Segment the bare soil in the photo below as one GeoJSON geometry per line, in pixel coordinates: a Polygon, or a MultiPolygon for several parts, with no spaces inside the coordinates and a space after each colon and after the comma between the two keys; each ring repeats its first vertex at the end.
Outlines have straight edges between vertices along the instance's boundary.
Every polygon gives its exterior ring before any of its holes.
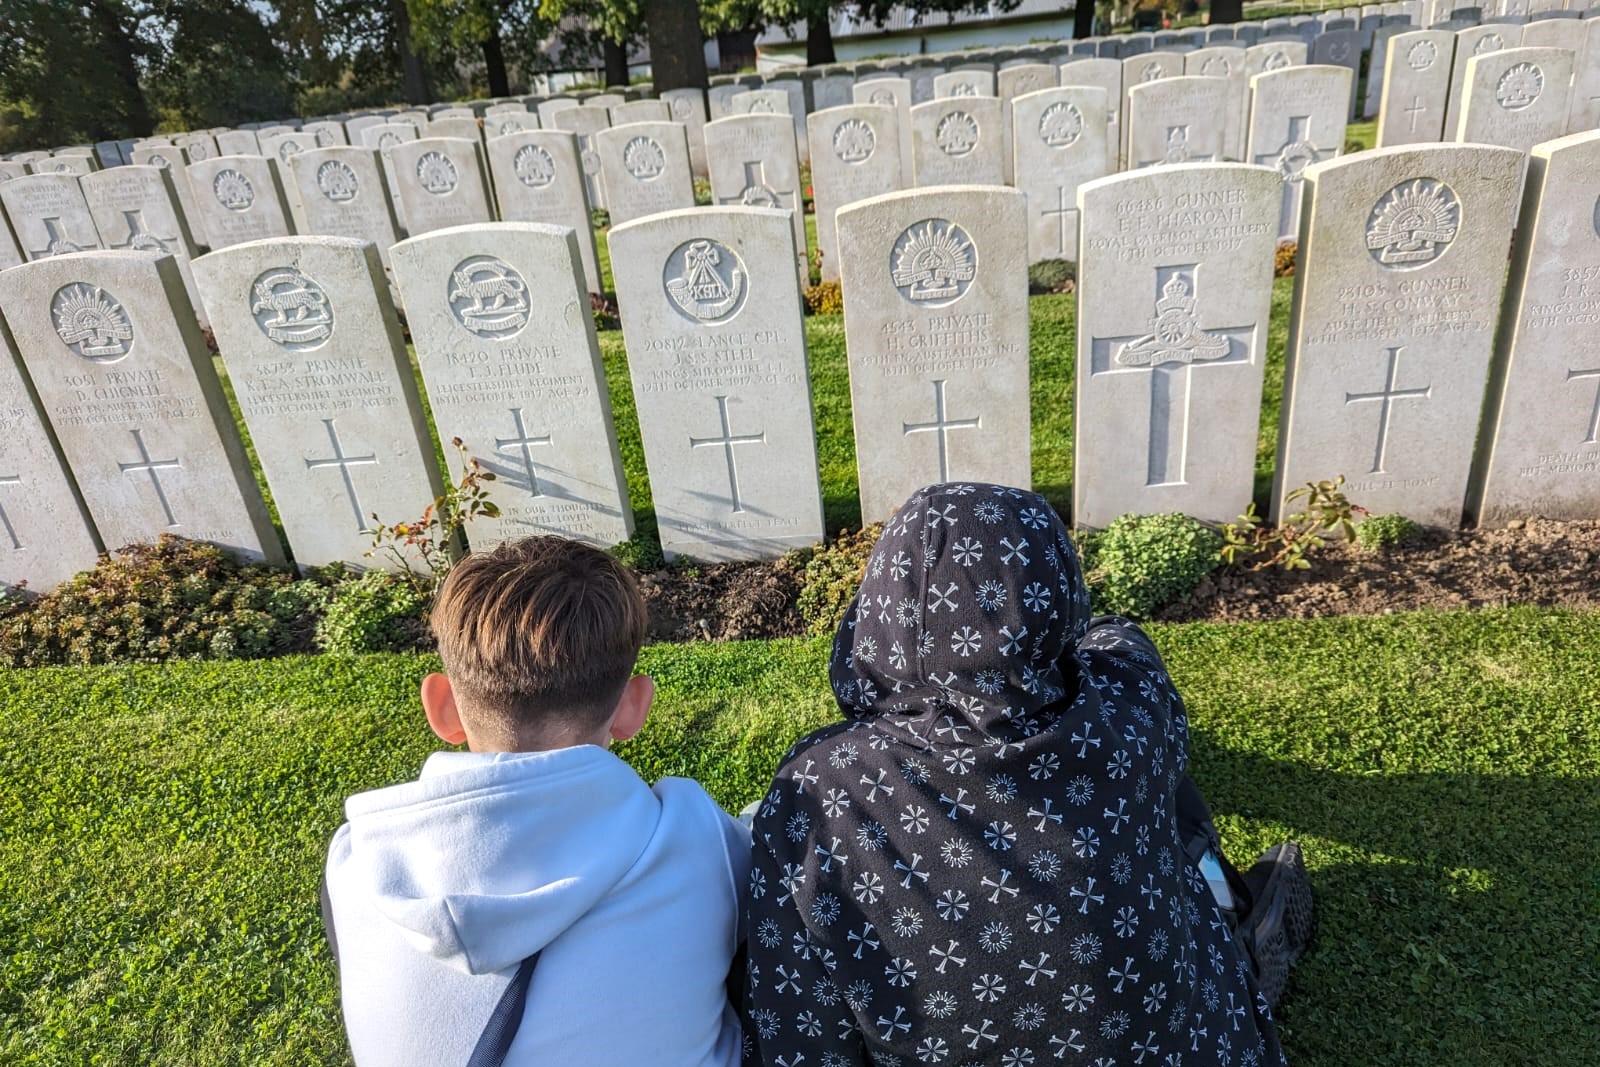
{"type": "MultiPolygon", "coordinates": [[[[1310,570],[1249,572],[1234,567],[1217,571],[1185,602],[1159,612],[1159,621],[1256,621],[1336,615],[1379,615],[1405,611],[1528,604],[1600,610],[1600,522],[1557,522],[1534,518],[1497,531],[1422,531],[1412,543],[1373,553],[1336,540],[1312,555],[1310,570]]],[[[796,605],[802,581],[797,569],[781,562],[728,564],[665,568],[640,578],[650,615],[650,641],[674,641],[761,639],[801,635],[806,627],[796,605]]]]}

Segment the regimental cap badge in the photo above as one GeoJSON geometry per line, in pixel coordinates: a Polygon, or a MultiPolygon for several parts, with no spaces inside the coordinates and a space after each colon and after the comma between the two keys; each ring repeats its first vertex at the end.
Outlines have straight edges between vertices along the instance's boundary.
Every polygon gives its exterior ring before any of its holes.
{"type": "Polygon", "coordinates": [[[725,245],[711,239],[697,239],[682,244],[668,257],[664,272],[664,284],[669,297],[683,314],[698,322],[717,322],[729,318],[741,308],[747,293],[747,275],[737,254],[725,245]]]}
{"type": "Polygon", "coordinates": [[[1115,357],[1118,364],[1137,367],[1214,361],[1228,356],[1231,345],[1228,337],[1208,335],[1200,329],[1196,297],[1189,277],[1183,273],[1174,273],[1162,286],[1161,297],[1156,301],[1151,333],[1124,344],[1115,357]]]}
{"type": "Polygon", "coordinates": [[[891,279],[908,301],[935,307],[949,304],[962,296],[976,276],[976,251],[970,238],[960,226],[943,219],[927,219],[908,227],[897,240],[891,252],[891,279]]]}
{"type": "Polygon", "coordinates": [[[473,256],[457,264],[452,271],[447,300],[458,321],[469,332],[488,338],[504,338],[521,330],[529,321],[528,285],[516,270],[495,256],[473,256]]]}
{"type": "Polygon", "coordinates": [[[51,308],[57,334],[72,351],[81,357],[97,363],[109,363],[122,359],[130,352],[134,334],[129,318],[118,301],[100,288],[86,283],[73,283],[59,289],[52,299],[51,308]]]}
{"type": "Polygon", "coordinates": [[[842,121],[833,133],[833,146],[836,156],[842,161],[848,164],[859,164],[869,159],[875,150],[876,136],[871,126],[861,119],[852,117],[842,121]]]}
{"type": "Polygon", "coordinates": [[[280,346],[293,350],[304,350],[318,348],[331,337],[333,321],[332,309],[323,287],[292,266],[267,270],[253,283],[251,311],[263,333],[280,346]]]}
{"type": "Polygon", "coordinates": [[[318,188],[327,199],[334,202],[346,202],[354,199],[358,191],[358,181],[354,170],[344,162],[337,160],[330,160],[320,165],[317,171],[316,180],[318,188]]]}
{"type": "Polygon", "coordinates": [[[1083,117],[1080,110],[1072,103],[1063,101],[1051,105],[1042,112],[1039,123],[1039,135],[1047,146],[1058,148],[1070,146],[1078,140],[1083,130],[1083,117]]]}
{"type": "Polygon", "coordinates": [[[519,149],[513,159],[513,169],[520,182],[526,186],[536,188],[548,185],[555,179],[556,169],[554,159],[543,146],[529,144],[519,149]]]}
{"type": "Polygon", "coordinates": [[[426,151],[418,160],[416,172],[419,183],[424,190],[434,195],[445,195],[453,191],[457,184],[459,176],[456,166],[448,157],[437,151],[426,151]]]}
{"type": "Polygon", "coordinates": [[[238,212],[249,210],[255,198],[253,185],[245,175],[231,168],[220,171],[213,180],[213,193],[220,204],[229,210],[238,212]]]}
{"type": "Polygon", "coordinates": [[[1418,178],[1397,185],[1381,197],[1372,210],[1367,225],[1367,246],[1374,259],[1387,268],[1415,269],[1435,260],[1457,236],[1460,219],[1460,203],[1449,186],[1433,178],[1418,178]]]}
{"type": "Polygon", "coordinates": [[[1532,63],[1517,63],[1504,72],[1497,83],[1495,97],[1498,104],[1506,110],[1522,110],[1533,104],[1541,96],[1545,81],[1541,68],[1532,63]]]}
{"type": "Polygon", "coordinates": [[[651,137],[639,136],[628,141],[623,150],[623,167],[636,180],[647,181],[653,180],[663,173],[665,165],[665,154],[661,145],[651,137]]]}

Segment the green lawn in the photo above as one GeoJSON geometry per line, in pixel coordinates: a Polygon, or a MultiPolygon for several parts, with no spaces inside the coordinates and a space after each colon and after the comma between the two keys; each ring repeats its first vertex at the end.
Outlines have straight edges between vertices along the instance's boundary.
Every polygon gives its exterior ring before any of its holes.
{"type": "MultiPolygon", "coordinates": [[[[1501,1067],[1510,1063],[1589,1067],[1600,1051],[1600,729],[1593,710],[1600,704],[1600,616],[1517,610],[1227,626],[1171,626],[1155,633],[1191,706],[1198,774],[1236,861],[1285,836],[1303,841],[1317,888],[1321,922],[1317,944],[1298,970],[1282,1018],[1291,1061],[1300,1066],[1501,1067]]],[[[10,1065],[317,1065],[345,1063],[332,969],[322,944],[315,895],[325,847],[348,793],[408,778],[431,747],[412,694],[428,658],[400,656],[0,673],[9,737],[0,757],[0,1062],[10,1065]]],[[[777,642],[647,648],[643,665],[660,679],[661,701],[642,738],[623,751],[646,775],[693,774],[730,808],[759,794],[783,750],[797,734],[830,718],[821,642],[777,642]]]]}

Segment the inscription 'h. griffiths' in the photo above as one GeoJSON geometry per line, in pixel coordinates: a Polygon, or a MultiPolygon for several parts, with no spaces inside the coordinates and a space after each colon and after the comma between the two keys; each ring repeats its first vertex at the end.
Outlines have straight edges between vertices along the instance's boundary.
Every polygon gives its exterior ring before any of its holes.
{"type": "Polygon", "coordinates": [[[882,349],[861,358],[861,366],[877,368],[885,376],[917,375],[946,371],[981,370],[998,366],[1001,360],[1016,355],[1020,346],[995,342],[994,316],[988,312],[930,315],[923,319],[890,320],[881,329],[882,349]]]}

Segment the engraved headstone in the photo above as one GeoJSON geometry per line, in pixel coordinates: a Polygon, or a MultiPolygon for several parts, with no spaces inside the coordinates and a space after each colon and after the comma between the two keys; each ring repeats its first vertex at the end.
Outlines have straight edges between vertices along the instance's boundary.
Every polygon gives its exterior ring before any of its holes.
{"type": "Polygon", "coordinates": [[[221,545],[251,560],[281,561],[281,552],[174,258],[119,250],[58,257],[15,268],[0,275],[0,296],[17,348],[104,545],[113,549],[168,534],[221,545]]]}
{"type": "Polygon", "coordinates": [[[732,115],[732,97],[748,90],[743,84],[729,83],[712,84],[706,91],[709,122],[732,115]]]}
{"type": "Polygon", "coordinates": [[[819,111],[852,103],[854,79],[847,74],[829,74],[817,78],[812,84],[814,111],[819,111]]]}
{"type": "Polygon", "coordinates": [[[483,131],[476,117],[453,117],[430,119],[422,133],[425,138],[454,138],[472,141],[482,141],[483,131]]]}
{"type": "Polygon", "coordinates": [[[876,78],[868,81],[858,81],[853,88],[853,102],[859,104],[874,104],[893,107],[897,110],[897,126],[901,149],[902,181],[906,186],[914,182],[910,112],[912,105],[911,82],[904,78],[876,78]]]}
{"type": "Polygon", "coordinates": [[[1475,474],[1472,511],[1481,525],[1499,526],[1512,519],[1535,515],[1564,520],[1593,519],[1600,511],[1600,331],[1600,202],[1593,178],[1600,170],[1600,132],[1591,131],[1537,145],[1532,151],[1486,414],[1480,439],[1481,459],[1475,474]]]}
{"type": "Polygon", "coordinates": [[[604,107],[581,106],[558,110],[546,124],[546,128],[565,130],[577,134],[579,138],[580,156],[590,203],[597,208],[605,206],[599,160],[592,141],[593,134],[610,126],[609,112],[604,107]]]}
{"type": "Polygon", "coordinates": [[[1519,47],[1576,48],[1575,35],[1577,31],[1575,27],[1558,18],[1552,19],[1548,18],[1531,22],[1523,27],[1519,47]]]}
{"type": "Polygon", "coordinates": [[[793,121],[798,150],[802,163],[809,163],[809,151],[806,130],[806,117],[809,111],[805,83],[801,79],[793,77],[781,77],[768,80],[763,87],[767,90],[784,93],[787,98],[787,111],[793,121]]]}
{"type": "Polygon", "coordinates": [[[498,216],[505,221],[532,222],[570,227],[575,231],[588,293],[603,293],[590,208],[580,160],[577,134],[556,130],[535,130],[493,139],[488,144],[489,162],[498,200],[498,216]]]}
{"type": "Polygon", "coordinates": [[[1398,35],[1390,41],[1386,59],[1383,91],[1377,123],[1377,147],[1418,143],[1432,143],[1441,140],[1448,99],[1455,35],[1449,31],[1417,30],[1398,35]]]}
{"type": "MultiPolygon", "coordinates": [[[[754,208],[731,207],[666,213],[617,227],[610,235],[619,304],[629,327],[624,336],[653,500],[664,553],[713,560],[773,557],[818,542],[824,535],[805,335],[797,281],[784,266],[795,258],[792,224],[782,213],[754,208]]],[[[708,133],[724,122],[781,121],[770,115],[713,121],[708,133]]],[[[714,143],[710,147],[714,169],[718,153],[714,143]]]]}
{"type": "Polygon", "coordinates": [[[1176,76],[1133,87],[1129,93],[1127,170],[1136,170],[1148,166],[1193,162],[1213,162],[1222,160],[1229,92],[1227,79],[1198,76],[1176,76]]]}
{"type": "Polygon", "coordinates": [[[889,105],[848,105],[812,112],[808,117],[818,250],[823,280],[838,280],[839,271],[835,213],[843,205],[903,187],[895,109],[889,105]]]}
{"type": "MultiPolygon", "coordinates": [[[[1130,56],[1122,60],[1119,158],[1126,160],[1131,159],[1128,150],[1131,129],[1130,94],[1134,87],[1173,77],[1183,76],[1183,55],[1175,53],[1145,53],[1130,56]]],[[[1127,169],[1134,169],[1130,162],[1127,169]]]]}
{"type": "Polygon", "coordinates": [[[600,159],[611,223],[615,225],[662,211],[691,208],[695,205],[692,173],[689,160],[686,131],[681,124],[670,122],[636,122],[612,127],[595,133],[593,140],[600,159]]]}
{"type": "Polygon", "coordinates": [[[1004,185],[1004,148],[1002,136],[1002,103],[996,96],[969,96],[943,96],[910,109],[913,161],[913,183],[919,187],[946,185],[1004,185]]]}
{"type": "Polygon", "coordinates": [[[276,169],[267,158],[259,156],[224,156],[188,165],[186,175],[193,194],[195,213],[213,251],[236,243],[289,235],[294,232],[290,209],[276,169]]]}
{"type": "Polygon", "coordinates": [[[709,173],[705,156],[705,144],[704,129],[707,119],[705,95],[699,88],[681,88],[664,92],[660,99],[668,105],[671,120],[683,124],[688,138],[691,166],[695,177],[708,178],[709,173]]]}
{"type": "Polygon", "coordinates": [[[191,133],[174,139],[174,146],[184,149],[189,161],[213,158],[220,154],[215,137],[209,134],[199,133],[191,133]]]}
{"type": "Polygon", "coordinates": [[[1026,195],[1028,218],[1028,256],[1030,263],[1048,259],[1077,260],[1078,214],[1076,196],[1079,185],[1108,174],[1107,91],[1100,87],[1068,86],[1026,94],[1012,101],[1014,140],[1014,187],[1026,195]]]}
{"type": "Polygon", "coordinates": [[[343,123],[335,120],[324,120],[305,123],[301,129],[302,133],[310,134],[314,139],[314,147],[331,147],[349,144],[348,134],[343,123]]]}
{"type": "MultiPolygon", "coordinates": [[[[193,236],[183,216],[175,190],[175,174],[170,170],[153,166],[129,165],[98,172],[80,178],[80,186],[103,243],[107,249],[165,253],[174,256],[190,303],[200,310],[189,262],[199,254],[193,236]]],[[[201,324],[207,324],[202,313],[201,324]]]]}
{"type": "Polygon", "coordinates": [[[51,159],[38,161],[30,165],[34,174],[57,174],[79,176],[91,173],[98,169],[92,156],[70,153],[54,155],[51,159]]]}
{"type": "Polygon", "coordinates": [[[385,267],[389,266],[390,247],[399,239],[399,230],[378,152],[370,148],[335,146],[312,150],[293,157],[290,164],[292,176],[298,187],[304,233],[348,237],[374,242],[385,267]]]}
{"type": "Polygon", "coordinates": [[[24,259],[31,261],[88,250],[101,249],[103,245],[76,176],[71,174],[35,174],[0,183],[0,206],[10,221],[24,259]]]}
{"type": "Polygon", "coordinates": [[[39,411],[35,394],[27,382],[3,321],[0,319],[0,427],[7,431],[0,435],[0,586],[12,589],[23,583],[32,593],[44,593],[74,575],[95,565],[101,546],[78,491],[69,474],[54,435],[39,411]]]}
{"type": "Polygon", "coordinates": [[[1522,26],[1507,24],[1493,24],[1456,30],[1449,95],[1443,128],[1443,139],[1453,139],[1459,125],[1460,112],[1464,103],[1467,64],[1474,57],[1516,47],[1520,44],[1522,26]]]}
{"type": "Polygon", "coordinates": [[[996,81],[994,73],[988,70],[964,69],[959,68],[935,76],[933,80],[933,99],[938,99],[950,97],[996,97],[996,81]]]}
{"type": "Polygon", "coordinates": [[[174,146],[131,149],[129,164],[154,166],[170,173],[174,193],[178,200],[179,210],[189,229],[196,247],[206,247],[209,243],[209,238],[204,228],[204,215],[201,209],[197,206],[187,170],[189,159],[187,150],[174,146]]]}
{"type": "Polygon", "coordinates": [[[1309,167],[1305,174],[1307,220],[1299,256],[1313,268],[1297,273],[1274,492],[1274,514],[1283,514],[1285,495],[1307,482],[1345,476],[1347,497],[1373,514],[1399,513],[1426,525],[1454,527],[1461,518],[1521,181],[1523,153],[1480,145],[1415,145],[1368,151],[1309,167]]]}
{"type": "Polygon", "coordinates": [[[1094,57],[1077,60],[1060,68],[1059,75],[1061,87],[1080,86],[1100,87],[1107,93],[1107,173],[1118,171],[1121,151],[1122,68],[1121,60],[1094,57]]]}
{"type": "Polygon", "coordinates": [[[752,114],[714,120],[705,127],[712,198],[715,205],[775,208],[791,212],[797,275],[802,285],[809,283],[809,268],[798,157],[788,116],[752,114]]]}
{"type": "Polygon", "coordinates": [[[1561,136],[1566,126],[1575,53],[1567,48],[1517,48],[1471,58],[1467,66],[1465,98],[1456,135],[1456,141],[1503,146],[1528,151],[1536,144],[1561,136]]]}
{"type": "Polygon", "coordinates": [[[483,163],[483,147],[478,141],[459,138],[422,138],[385,149],[384,159],[399,194],[395,207],[400,221],[409,235],[414,236],[441,228],[495,220],[488,179],[483,163]]]}
{"type": "Polygon", "coordinates": [[[1249,91],[1249,83],[1245,71],[1245,50],[1235,46],[1211,46],[1184,54],[1184,75],[1226,78],[1229,87],[1228,104],[1224,125],[1223,142],[1223,158],[1230,160],[1244,159],[1246,136],[1245,114],[1247,110],[1246,98],[1249,91]]]}
{"type": "Polygon", "coordinates": [[[1380,110],[1383,84],[1386,72],[1388,52],[1394,37],[1409,30],[1408,26],[1390,25],[1380,27],[1372,32],[1368,58],[1367,75],[1358,105],[1358,115],[1363,119],[1374,119],[1380,110]]]}
{"type": "Polygon", "coordinates": [[[744,90],[732,96],[729,102],[730,114],[789,114],[790,100],[789,94],[780,89],[763,88],[744,90]]]}
{"type": "Polygon", "coordinates": [[[1084,223],[1078,289],[1074,514],[1077,525],[1102,529],[1120,514],[1180,512],[1211,522],[1231,521],[1251,500],[1272,291],[1272,263],[1281,195],[1276,174],[1266,168],[1236,164],[1190,164],[1104,178],[1079,188],[1077,202],[1084,223]]]}
{"type": "Polygon", "coordinates": [[[256,155],[261,154],[256,132],[246,129],[224,131],[216,135],[217,155],[256,155]]]}
{"type": "Polygon", "coordinates": [[[1343,66],[1309,65],[1260,74],[1251,79],[1252,107],[1247,151],[1248,162],[1272,168],[1282,178],[1281,210],[1277,233],[1279,240],[1295,240],[1299,232],[1304,168],[1313,163],[1336,157],[1343,151],[1347,122],[1350,71],[1343,66]]]}
{"type": "Polygon", "coordinates": [[[1003,69],[997,73],[997,89],[1001,98],[1008,101],[1025,94],[1057,86],[1057,69],[1049,63],[1026,61],[1003,69]]]}
{"type": "Polygon", "coordinates": [[[520,536],[554,534],[608,546],[630,537],[633,526],[601,358],[574,234],[565,228],[529,222],[450,228],[405,241],[393,249],[394,276],[405,301],[416,355],[440,438],[459,438],[496,479],[488,488],[500,515],[475,519],[468,532],[475,550],[520,536]]]}
{"type": "Polygon", "coordinates": [[[1578,50],[1578,57],[1574,72],[1566,131],[1572,134],[1600,128],[1600,14],[1593,14],[1576,26],[1568,28],[1574,33],[1574,43],[1578,50]]]}
{"type": "Polygon", "coordinates": [[[1018,250],[1026,246],[1026,196],[1015,190],[993,187],[945,187],[892,193],[840,209],[838,218],[848,360],[863,522],[883,521],[917,488],[934,482],[978,480],[1025,487],[1031,484],[1027,265],[1018,250]]]}
{"type": "Polygon", "coordinates": [[[663,100],[651,99],[628,101],[609,110],[613,126],[642,122],[667,122],[674,121],[669,103],[663,100]]]}
{"type": "Polygon", "coordinates": [[[539,121],[537,115],[524,109],[519,111],[510,111],[486,115],[484,121],[483,134],[486,140],[526,130],[539,128],[539,121]]]}
{"type": "Polygon", "coordinates": [[[368,556],[375,524],[414,521],[442,490],[415,383],[379,259],[371,245],[351,238],[307,236],[237,245],[195,260],[194,271],[238,402],[296,562],[303,568],[342,561],[357,566],[389,566],[390,561],[368,556]]]}
{"type": "Polygon", "coordinates": [[[1310,43],[1309,63],[1319,65],[1331,65],[1344,67],[1350,71],[1351,79],[1350,99],[1347,103],[1347,120],[1355,115],[1355,85],[1361,69],[1367,35],[1362,31],[1352,28],[1340,28],[1320,34],[1310,43]]]}
{"type": "Polygon", "coordinates": [[[540,119],[540,128],[547,129],[557,128],[553,125],[553,118],[556,113],[575,107],[581,106],[581,101],[567,97],[556,97],[540,102],[535,109],[540,119]]]}

